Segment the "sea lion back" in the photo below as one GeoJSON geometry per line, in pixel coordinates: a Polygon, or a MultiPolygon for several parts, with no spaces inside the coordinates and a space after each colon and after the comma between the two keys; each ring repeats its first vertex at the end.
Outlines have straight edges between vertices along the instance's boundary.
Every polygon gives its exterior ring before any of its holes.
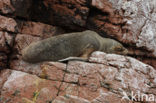
{"type": "Polygon", "coordinates": [[[22,54],[23,60],[33,63],[45,61],[58,61],[58,60],[66,58],[72,56],[79,56],[83,54],[86,50],[91,48],[95,50],[98,50],[100,45],[96,37],[95,36],[99,35],[94,32],[90,31],[83,31],[85,32],[81,32],[65,34],[57,36],[56,36],[43,40],[31,44],[23,50],[22,54]]]}

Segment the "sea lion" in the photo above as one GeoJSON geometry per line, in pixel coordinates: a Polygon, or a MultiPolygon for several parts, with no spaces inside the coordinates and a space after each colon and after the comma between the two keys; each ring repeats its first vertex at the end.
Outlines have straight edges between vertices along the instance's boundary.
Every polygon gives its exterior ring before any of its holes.
{"type": "Polygon", "coordinates": [[[115,40],[107,38],[104,38],[99,35],[96,32],[88,30],[86,31],[73,33],[63,34],[58,36],[54,36],[31,44],[27,47],[22,50],[22,59],[27,62],[32,63],[36,63],[46,61],[58,61],[70,57],[80,57],[86,59],[87,59],[92,52],[97,51],[102,51],[108,53],[112,53],[121,54],[125,55],[128,52],[126,48],[120,43],[115,40]]]}

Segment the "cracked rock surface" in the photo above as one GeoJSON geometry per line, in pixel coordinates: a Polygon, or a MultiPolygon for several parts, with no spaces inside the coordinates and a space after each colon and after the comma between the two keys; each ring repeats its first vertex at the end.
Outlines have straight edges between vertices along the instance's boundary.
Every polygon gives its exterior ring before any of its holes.
{"type": "Polygon", "coordinates": [[[66,64],[62,63],[54,62],[47,62],[36,64],[29,64],[22,61],[16,61],[16,64],[12,68],[13,70],[6,69],[2,71],[0,77],[4,79],[1,80],[1,99],[4,103],[4,101],[9,101],[9,103],[20,102],[24,102],[22,101],[29,102],[44,103],[48,102],[57,103],[61,102],[69,103],[72,101],[75,103],[99,103],[100,100],[103,103],[106,101],[113,103],[128,103],[128,100],[121,98],[125,95],[122,93],[130,94],[132,91],[136,93],[139,91],[142,93],[149,95],[149,94],[155,96],[155,92],[154,88],[156,88],[156,81],[155,83],[156,75],[156,70],[152,67],[139,61],[135,59],[130,57],[113,54],[108,54],[101,52],[96,52],[92,53],[91,58],[90,56],[89,62],[75,61],[71,61],[66,64]]]}
{"type": "Polygon", "coordinates": [[[154,103],[153,97],[156,100],[156,24],[156,0],[0,0],[0,103],[147,103],[145,102],[154,103]],[[35,42],[53,36],[59,35],[66,33],[88,30],[89,29],[95,31],[104,37],[112,38],[122,43],[129,51],[128,55],[125,56],[113,54],[108,54],[98,51],[93,52],[90,57],[88,62],[78,61],[70,61],[66,63],[54,62],[51,61],[33,64],[25,63],[21,58],[21,50],[33,42],[35,42]],[[138,96],[144,94],[143,98],[138,96]],[[132,93],[136,95],[134,99],[132,93]]]}

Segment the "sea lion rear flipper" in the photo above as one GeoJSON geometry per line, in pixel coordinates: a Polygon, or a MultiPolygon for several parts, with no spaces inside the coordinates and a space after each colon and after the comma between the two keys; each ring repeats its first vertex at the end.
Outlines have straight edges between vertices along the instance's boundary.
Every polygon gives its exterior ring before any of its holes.
{"type": "Polygon", "coordinates": [[[88,58],[76,57],[70,57],[63,59],[57,61],[61,62],[72,61],[76,60],[81,61],[88,61],[88,58]]]}
{"type": "MultiPolygon", "coordinates": [[[[62,62],[63,62],[76,60],[81,61],[88,61],[88,59],[90,55],[94,50],[93,48],[89,47],[88,49],[87,47],[79,57],[70,57],[63,59],[57,61],[62,62]]],[[[91,45],[86,45],[89,46],[91,45]]]]}

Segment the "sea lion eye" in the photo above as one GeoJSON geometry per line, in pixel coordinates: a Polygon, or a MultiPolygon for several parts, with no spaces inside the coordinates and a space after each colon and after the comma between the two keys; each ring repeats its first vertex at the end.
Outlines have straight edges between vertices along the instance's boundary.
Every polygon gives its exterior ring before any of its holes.
{"type": "Polygon", "coordinates": [[[122,51],[124,49],[122,47],[118,46],[114,48],[116,49],[114,50],[118,51],[122,51]]]}

